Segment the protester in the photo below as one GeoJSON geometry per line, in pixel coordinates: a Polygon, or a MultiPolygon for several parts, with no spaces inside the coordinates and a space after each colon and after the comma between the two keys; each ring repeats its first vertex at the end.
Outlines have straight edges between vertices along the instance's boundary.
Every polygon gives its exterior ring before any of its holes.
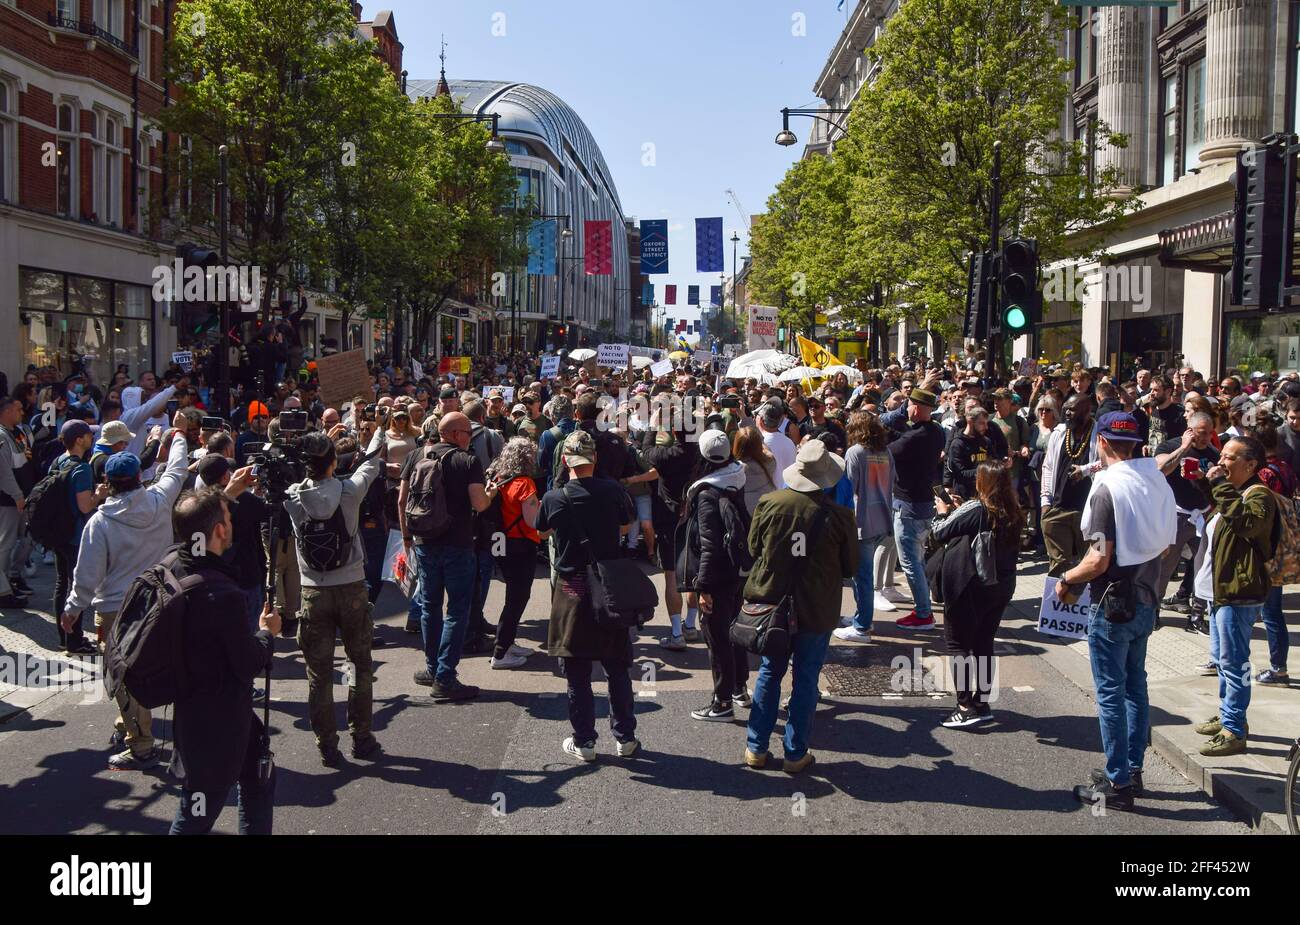
{"type": "Polygon", "coordinates": [[[512,437],[484,474],[486,481],[499,487],[501,532],[501,542],[494,542],[494,555],[505,584],[505,599],[497,625],[490,666],[494,669],[520,668],[536,650],[515,644],[518,625],[530,598],[537,565],[537,551],[542,538],[536,527],[540,508],[534,478],[536,472],[535,445],[525,437],[512,437]]]}
{"type": "Polygon", "coordinates": [[[834,636],[842,640],[864,643],[870,642],[876,597],[875,582],[876,575],[875,554],[878,547],[891,539],[894,474],[892,457],[888,451],[886,434],[877,417],[865,411],[852,412],[849,420],[848,437],[852,444],[845,455],[845,472],[853,487],[858,546],[858,565],[853,580],[856,609],[853,617],[842,619],[840,627],[834,630],[834,636]]]}

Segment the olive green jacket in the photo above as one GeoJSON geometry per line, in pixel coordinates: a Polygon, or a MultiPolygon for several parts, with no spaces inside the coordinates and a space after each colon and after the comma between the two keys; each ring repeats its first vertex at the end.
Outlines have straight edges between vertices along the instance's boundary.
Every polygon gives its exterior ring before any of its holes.
{"type": "Polygon", "coordinates": [[[800,631],[827,633],[839,626],[843,580],[854,576],[857,568],[859,547],[853,511],[831,501],[821,492],[802,493],[788,488],[763,495],[753,514],[748,548],[755,561],[746,583],[744,595],[746,601],[775,603],[792,590],[800,631]],[[823,506],[830,511],[825,526],[814,547],[812,534],[823,506]]]}
{"type": "Polygon", "coordinates": [[[1240,490],[1224,477],[1211,483],[1211,491],[1219,518],[1215,528],[1212,555],[1215,605],[1262,604],[1272,586],[1266,567],[1273,554],[1277,516],[1276,500],[1272,491],[1253,476],[1240,490]]]}

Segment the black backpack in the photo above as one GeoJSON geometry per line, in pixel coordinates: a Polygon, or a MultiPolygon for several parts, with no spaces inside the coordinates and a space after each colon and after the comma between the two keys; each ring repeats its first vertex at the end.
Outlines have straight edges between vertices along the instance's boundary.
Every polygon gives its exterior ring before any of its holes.
{"type": "Polygon", "coordinates": [[[748,576],[754,564],[754,557],[750,554],[748,541],[751,523],[751,516],[745,504],[743,491],[739,489],[730,489],[719,493],[719,510],[721,514],[724,530],[724,545],[729,559],[738,576],[743,578],[748,576]]]}
{"type": "Polygon", "coordinates": [[[29,536],[46,550],[62,549],[71,543],[76,529],[77,513],[71,489],[71,477],[77,466],[69,465],[57,469],[53,469],[38,482],[27,497],[26,506],[29,536]]]}
{"type": "Polygon", "coordinates": [[[187,592],[202,583],[204,577],[194,574],[179,578],[175,573],[180,546],[172,546],[159,563],[136,578],[129,587],[107,640],[106,685],[110,696],[116,697],[123,688],[143,707],[151,709],[174,703],[186,697],[191,689],[183,648],[187,592]]]}
{"type": "Polygon", "coordinates": [[[324,572],[340,568],[347,559],[352,546],[352,538],[348,532],[342,509],[341,503],[328,518],[321,520],[306,518],[295,530],[297,546],[304,563],[313,571],[324,572]]]}

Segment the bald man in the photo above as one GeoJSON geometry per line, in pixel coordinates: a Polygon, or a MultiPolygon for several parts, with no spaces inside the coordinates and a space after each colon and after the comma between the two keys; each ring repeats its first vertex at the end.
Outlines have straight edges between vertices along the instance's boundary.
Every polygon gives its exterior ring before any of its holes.
{"type": "Polygon", "coordinates": [[[409,558],[412,550],[420,572],[421,626],[426,666],[414,674],[416,683],[430,686],[434,703],[446,703],[471,699],[479,694],[478,688],[461,683],[456,671],[465,642],[477,574],[472,513],[486,510],[497,493],[497,486],[486,486],[482,463],[468,450],[471,433],[471,420],[459,411],[448,411],[438,421],[439,441],[409,454],[401,472],[398,507],[401,530],[409,558]],[[420,532],[420,525],[407,522],[407,504],[413,478],[420,484],[424,469],[435,461],[440,464],[448,521],[441,530],[420,532]],[[443,615],[443,587],[446,591],[446,619],[443,615]]]}

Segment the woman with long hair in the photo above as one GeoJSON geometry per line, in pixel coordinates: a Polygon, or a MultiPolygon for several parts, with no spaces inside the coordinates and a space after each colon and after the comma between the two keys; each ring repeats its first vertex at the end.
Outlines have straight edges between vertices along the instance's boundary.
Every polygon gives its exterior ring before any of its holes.
{"type": "Polygon", "coordinates": [[[894,477],[892,458],[888,452],[886,432],[876,416],[864,411],[856,411],[850,415],[847,433],[850,446],[845,456],[845,473],[852,487],[852,505],[855,515],[859,548],[858,569],[854,579],[855,616],[841,620],[842,626],[834,631],[834,636],[842,640],[866,643],[870,642],[874,614],[875,584],[875,549],[892,535],[892,496],[894,477]]]}
{"type": "MultiPolygon", "coordinates": [[[[956,600],[944,601],[945,628],[958,704],[956,711],[941,724],[950,728],[964,728],[993,720],[989,699],[995,672],[993,641],[1003,613],[1014,593],[1017,559],[1023,517],[1009,467],[999,462],[984,462],[977,467],[974,497],[952,512],[942,500],[935,502],[941,514],[949,515],[935,523],[932,533],[934,542],[943,546],[958,538],[968,538],[972,548],[969,580],[956,600]],[[996,577],[977,565],[974,547],[985,532],[992,532],[992,563],[996,577]]],[[[944,560],[945,572],[949,567],[948,559],[944,560]]]]}
{"type": "Polygon", "coordinates": [[[764,444],[761,432],[755,426],[745,426],[738,429],[732,440],[732,452],[735,458],[744,468],[746,475],[744,491],[746,508],[750,513],[754,511],[760,498],[765,494],[778,489],[776,482],[776,461],[764,444]]]}
{"type": "Polygon", "coordinates": [[[526,437],[514,437],[507,441],[498,456],[486,470],[487,483],[499,487],[504,548],[494,546],[493,551],[505,584],[505,599],[499,620],[490,667],[494,669],[509,669],[521,666],[536,650],[515,644],[518,625],[529,600],[534,579],[539,545],[542,537],[535,528],[540,508],[535,479],[537,474],[536,445],[526,437]]]}

